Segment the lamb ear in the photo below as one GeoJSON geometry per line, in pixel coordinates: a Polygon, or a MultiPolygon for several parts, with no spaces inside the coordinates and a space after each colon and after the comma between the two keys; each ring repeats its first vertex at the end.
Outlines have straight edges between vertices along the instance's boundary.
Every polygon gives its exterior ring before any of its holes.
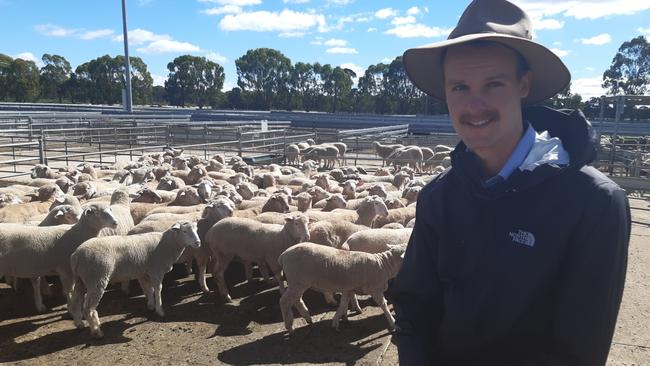
{"type": "Polygon", "coordinates": [[[180,230],[181,228],[180,222],[179,224],[178,222],[176,223],[172,226],[172,230],[180,230]]]}
{"type": "Polygon", "coordinates": [[[61,211],[57,211],[54,216],[54,218],[58,218],[64,215],[65,214],[61,211]]]}
{"type": "Polygon", "coordinates": [[[86,208],[83,213],[83,214],[87,216],[88,215],[93,215],[95,213],[93,208],[86,208]]]}

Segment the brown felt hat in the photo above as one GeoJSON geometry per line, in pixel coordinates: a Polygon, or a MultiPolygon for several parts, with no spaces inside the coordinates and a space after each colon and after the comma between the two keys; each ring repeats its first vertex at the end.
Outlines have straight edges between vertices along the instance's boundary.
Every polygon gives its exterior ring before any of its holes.
{"type": "Polygon", "coordinates": [[[441,55],[446,48],[474,41],[493,41],[504,45],[518,52],[527,62],[533,75],[530,94],[521,102],[525,105],[535,104],[551,97],[566,87],[571,79],[570,73],[560,58],[547,48],[537,43],[532,40],[532,22],[525,12],[514,4],[504,0],[474,0],[465,10],[456,27],[450,34],[448,40],[407,50],[403,56],[404,66],[409,77],[416,86],[431,96],[444,101],[445,97],[444,76],[441,55]]]}

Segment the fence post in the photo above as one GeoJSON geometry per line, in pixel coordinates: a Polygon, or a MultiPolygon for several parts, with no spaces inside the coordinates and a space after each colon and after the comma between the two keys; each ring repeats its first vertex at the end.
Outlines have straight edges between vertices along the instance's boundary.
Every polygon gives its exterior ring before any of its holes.
{"type": "Polygon", "coordinates": [[[66,165],[70,164],[69,163],[68,158],[68,143],[67,139],[64,143],[65,155],[66,165]]]}
{"type": "Polygon", "coordinates": [[[30,115],[29,117],[28,115],[28,131],[29,141],[31,142],[33,139],[33,129],[32,131],[33,125],[33,120],[30,115]]]}
{"type": "Polygon", "coordinates": [[[45,141],[41,133],[41,137],[40,135],[38,140],[39,146],[39,163],[47,165],[47,159],[45,153],[45,141]]]}
{"type": "Polygon", "coordinates": [[[238,128],[237,131],[237,140],[238,156],[241,157],[242,157],[242,143],[241,139],[242,137],[241,128],[238,128]]]}

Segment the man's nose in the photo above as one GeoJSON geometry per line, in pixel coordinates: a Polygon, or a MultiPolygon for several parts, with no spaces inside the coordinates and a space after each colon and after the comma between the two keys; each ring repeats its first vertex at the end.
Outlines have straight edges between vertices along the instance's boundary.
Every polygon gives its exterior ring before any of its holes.
{"type": "Polygon", "coordinates": [[[477,114],[481,113],[486,110],[487,106],[485,99],[480,95],[475,93],[471,93],[473,94],[469,95],[466,101],[465,106],[467,112],[473,114],[477,114]]]}

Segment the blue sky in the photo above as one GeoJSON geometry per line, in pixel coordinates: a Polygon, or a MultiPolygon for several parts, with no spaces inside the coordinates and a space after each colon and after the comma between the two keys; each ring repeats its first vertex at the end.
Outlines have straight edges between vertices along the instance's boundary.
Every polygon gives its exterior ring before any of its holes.
{"type": "MultiPolygon", "coordinates": [[[[204,56],[224,66],[226,74],[225,91],[236,85],[237,77],[234,61],[250,49],[264,47],[277,48],[294,62],[317,62],[348,67],[361,74],[369,65],[392,60],[408,48],[444,40],[469,1],[302,0],[127,0],[130,47],[130,54],[144,59],[158,86],[163,83],[167,75],[166,65],[178,55],[189,54],[204,56]]],[[[535,39],[559,54],[572,72],[574,90],[585,96],[600,95],[601,78],[621,43],[642,34],[650,38],[650,0],[514,0],[534,19],[535,39]]],[[[113,55],[123,54],[121,0],[0,0],[0,32],[3,36],[0,45],[0,52],[11,56],[39,61],[43,53],[59,54],[67,58],[73,67],[105,54],[113,55]]]]}

